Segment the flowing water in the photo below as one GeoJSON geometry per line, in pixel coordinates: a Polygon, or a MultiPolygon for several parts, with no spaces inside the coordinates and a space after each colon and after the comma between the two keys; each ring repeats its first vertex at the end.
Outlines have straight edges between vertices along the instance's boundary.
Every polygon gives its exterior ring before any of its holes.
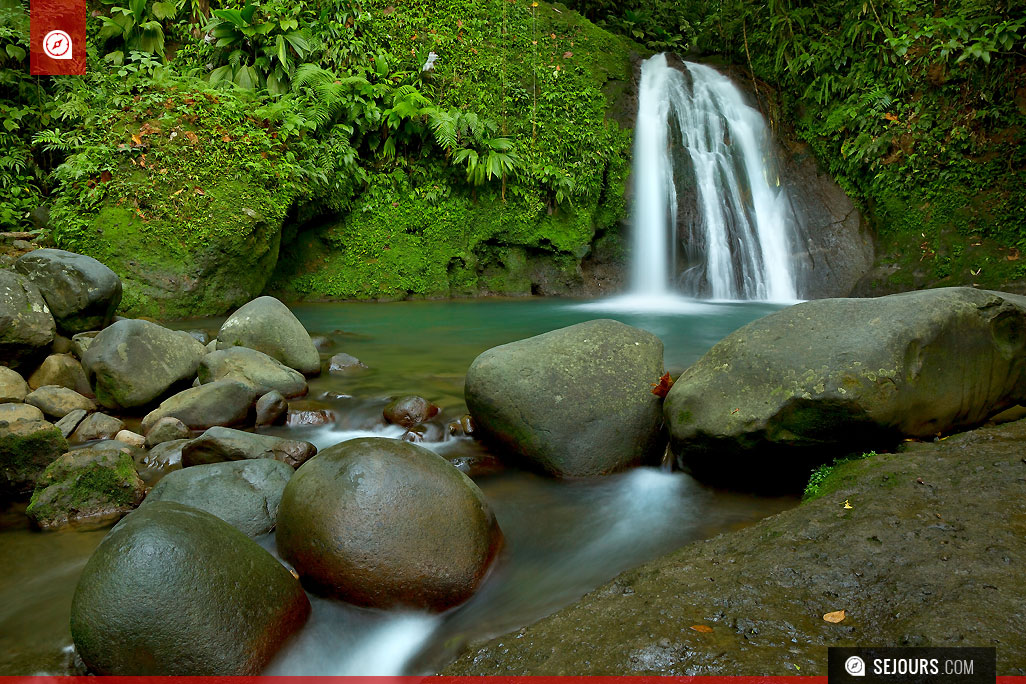
{"type": "Polygon", "coordinates": [[[757,300],[793,302],[802,294],[795,251],[802,242],[790,202],[774,170],[771,134],[761,113],[747,104],[741,91],[726,77],[707,65],[685,62],[686,72],[670,66],[665,55],[660,53],[642,64],[633,164],[634,201],[632,218],[631,293],[657,297],[676,292],[716,300],[757,300]],[[678,195],[683,192],[696,205],[678,237],[678,195]],[[683,244],[685,267],[679,279],[676,274],[678,240],[683,244]]]}
{"type": "MultiPolygon", "coordinates": [[[[502,467],[479,443],[465,437],[423,444],[469,470],[494,509],[507,545],[478,593],[467,603],[442,615],[362,609],[312,596],[313,612],[306,628],[284,648],[268,671],[274,674],[389,674],[438,672],[466,642],[516,629],[562,607],[623,571],[692,541],[737,528],[796,504],[793,498],[761,498],[705,488],[686,475],[646,467],[603,478],[564,482],[502,467]]],[[[312,381],[307,408],[329,408],[337,417],[330,425],[275,429],[324,447],[359,435],[398,437],[400,431],[383,425],[379,414],[390,396],[415,392],[438,403],[446,420],[466,412],[462,397],[464,372],[476,355],[490,347],[596,317],[609,317],[652,331],[665,342],[667,368],[677,374],[735,328],[779,308],[765,303],[692,304],[673,313],[630,310],[621,305],[606,313],[607,304],[544,299],[303,305],[293,308],[310,331],[330,337],[329,354],[341,350],[358,357],[370,368],[343,375],[324,375],[312,381]]],[[[19,508],[0,519],[0,674],[63,673],[70,664],[68,614],[77,576],[105,531],[45,533],[30,531],[19,508]]],[[[216,334],[219,318],[177,324],[184,328],[204,328],[216,334]]],[[[274,535],[258,540],[273,553],[274,535]]]]}

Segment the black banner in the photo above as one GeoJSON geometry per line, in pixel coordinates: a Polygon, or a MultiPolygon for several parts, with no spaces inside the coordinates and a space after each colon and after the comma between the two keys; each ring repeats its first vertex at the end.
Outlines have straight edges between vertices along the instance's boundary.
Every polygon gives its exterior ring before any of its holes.
{"type": "Polygon", "coordinates": [[[992,648],[960,647],[864,647],[839,648],[831,647],[828,651],[828,684],[993,684],[996,680],[996,650],[992,648]]]}

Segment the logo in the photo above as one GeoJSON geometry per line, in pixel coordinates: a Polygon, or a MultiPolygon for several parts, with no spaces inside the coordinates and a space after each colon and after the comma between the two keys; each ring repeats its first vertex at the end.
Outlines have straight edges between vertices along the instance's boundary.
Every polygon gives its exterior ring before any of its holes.
{"type": "Polygon", "coordinates": [[[845,671],[850,675],[854,677],[864,677],[866,673],[866,667],[865,662],[860,656],[850,656],[845,662],[845,671]]]}
{"type": "Polygon", "coordinates": [[[52,30],[46,34],[43,40],[43,51],[49,57],[56,60],[69,60],[73,59],[72,40],[69,34],[62,30],[52,30]]]}

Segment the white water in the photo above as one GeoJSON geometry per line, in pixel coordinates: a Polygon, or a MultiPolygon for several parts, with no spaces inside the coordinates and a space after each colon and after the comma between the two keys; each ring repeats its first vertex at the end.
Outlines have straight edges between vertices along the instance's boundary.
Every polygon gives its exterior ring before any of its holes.
{"type": "Polygon", "coordinates": [[[674,182],[673,129],[677,130],[689,157],[698,211],[684,246],[688,267],[681,278],[683,294],[717,300],[756,300],[792,302],[800,296],[793,259],[796,225],[787,195],[769,164],[771,137],[761,113],[746,104],[742,94],[729,79],[708,66],[687,62],[688,75],[668,65],[665,55],[659,54],[642,64],[633,164],[634,191],[631,280],[631,295],[664,301],[676,297],[677,189],[674,182]]]}

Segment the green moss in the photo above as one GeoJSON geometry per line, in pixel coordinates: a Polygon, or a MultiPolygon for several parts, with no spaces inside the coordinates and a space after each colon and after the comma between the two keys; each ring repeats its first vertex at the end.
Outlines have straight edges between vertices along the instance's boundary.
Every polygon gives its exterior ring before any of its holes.
{"type": "MultiPolygon", "coordinates": [[[[836,459],[832,464],[824,464],[815,469],[810,476],[802,498],[802,502],[808,502],[822,497],[849,486],[864,475],[867,467],[865,460],[870,459],[878,455],[874,450],[860,455],[836,459]]],[[[895,482],[889,486],[895,486],[895,482]]]]}
{"type": "Polygon", "coordinates": [[[0,466],[6,478],[14,487],[31,489],[32,485],[48,465],[59,456],[68,450],[68,444],[58,428],[52,427],[47,429],[36,431],[26,435],[22,435],[12,432],[0,438],[0,466]]]}
{"type": "Polygon", "coordinates": [[[109,449],[88,455],[83,452],[72,452],[51,464],[40,478],[25,513],[43,526],[60,519],[72,517],[78,511],[86,511],[91,507],[117,508],[134,505],[140,496],[139,483],[132,457],[126,453],[109,449]]]}

